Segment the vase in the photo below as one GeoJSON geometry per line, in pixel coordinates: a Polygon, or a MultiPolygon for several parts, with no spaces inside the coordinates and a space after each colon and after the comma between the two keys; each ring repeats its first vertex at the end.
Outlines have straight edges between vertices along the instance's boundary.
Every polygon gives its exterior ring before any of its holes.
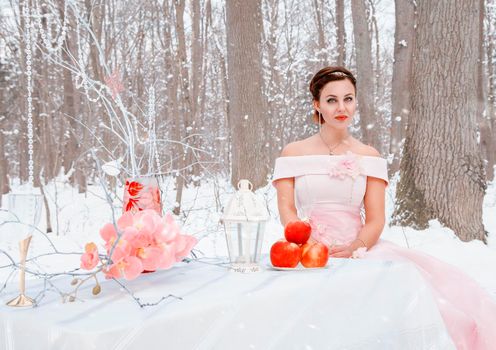
{"type": "Polygon", "coordinates": [[[160,216],[162,213],[161,198],[157,178],[153,176],[141,176],[126,180],[123,199],[123,213],[130,211],[133,213],[147,209],[155,210],[160,216]]]}

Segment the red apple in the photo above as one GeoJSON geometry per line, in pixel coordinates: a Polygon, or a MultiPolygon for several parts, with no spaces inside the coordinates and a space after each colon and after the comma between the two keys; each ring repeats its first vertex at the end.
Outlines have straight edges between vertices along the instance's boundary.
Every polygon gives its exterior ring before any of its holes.
{"type": "Polygon", "coordinates": [[[270,252],[270,257],[272,265],[276,267],[286,267],[293,268],[297,266],[300,260],[301,256],[301,252],[300,248],[297,244],[283,240],[279,240],[272,245],[270,252]]]}
{"type": "Polygon", "coordinates": [[[301,263],[303,266],[308,268],[323,267],[327,264],[329,256],[329,251],[327,246],[321,243],[317,242],[307,243],[301,247],[302,254],[301,259],[301,263]]]}
{"type": "Polygon", "coordinates": [[[302,221],[292,221],[287,224],[284,231],[285,237],[287,241],[292,242],[298,244],[305,244],[310,237],[311,233],[311,227],[309,223],[302,221]]]}

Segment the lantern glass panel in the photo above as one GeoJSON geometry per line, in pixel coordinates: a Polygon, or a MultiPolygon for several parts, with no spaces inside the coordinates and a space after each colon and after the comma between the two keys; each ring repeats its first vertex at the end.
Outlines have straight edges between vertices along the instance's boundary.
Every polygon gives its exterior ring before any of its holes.
{"type": "Polygon", "coordinates": [[[261,247],[262,245],[265,222],[235,222],[231,221],[229,222],[225,222],[226,236],[230,260],[232,264],[256,264],[260,261],[261,247]]]}

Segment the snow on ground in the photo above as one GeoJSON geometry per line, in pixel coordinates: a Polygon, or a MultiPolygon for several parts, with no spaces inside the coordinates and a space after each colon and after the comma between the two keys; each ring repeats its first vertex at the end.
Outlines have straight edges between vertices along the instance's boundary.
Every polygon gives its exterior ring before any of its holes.
{"type": "MultiPolygon", "coordinates": [[[[431,220],[429,229],[418,231],[410,228],[386,226],[382,237],[399,245],[420,250],[459,267],[474,278],[485,288],[496,296],[496,186],[494,182],[489,186],[485,197],[483,217],[486,229],[489,233],[488,246],[479,241],[461,242],[450,229],[443,228],[437,220],[431,220]]],[[[99,228],[105,223],[111,221],[112,212],[101,187],[97,185],[91,185],[86,194],[80,194],[68,184],[59,181],[49,184],[46,189],[51,210],[51,220],[54,231],[47,235],[60,252],[82,252],[86,242],[93,241],[100,245],[99,228]]],[[[176,219],[182,223],[184,232],[195,236],[200,240],[196,248],[200,256],[227,256],[227,249],[223,229],[219,221],[223,207],[228,201],[234,190],[226,179],[218,178],[213,181],[203,183],[201,187],[190,187],[185,190],[183,196],[183,214],[176,219]]],[[[275,189],[271,185],[267,185],[256,193],[267,202],[271,218],[267,224],[262,251],[267,254],[272,243],[283,236],[283,228],[279,222],[275,189]]],[[[17,224],[5,224],[12,216],[3,210],[0,215],[0,237],[0,249],[6,250],[14,259],[18,258],[17,242],[25,236],[25,228],[17,224]]],[[[48,256],[38,260],[45,270],[55,272],[79,267],[79,254],[48,256]]],[[[37,255],[51,250],[50,243],[42,233],[35,231],[30,249],[30,256],[37,255]]],[[[161,183],[165,210],[172,211],[175,201],[174,181],[168,178],[161,183]]],[[[392,213],[396,180],[387,188],[387,218],[392,213]]],[[[117,216],[121,211],[121,196],[124,188],[118,187],[113,195],[117,216]]],[[[11,269],[0,269],[0,284],[4,281],[11,269]]],[[[40,230],[46,230],[46,217],[44,212],[39,225],[40,230]]],[[[0,253],[0,267],[9,263],[8,259],[0,253]]],[[[25,187],[14,185],[14,192],[26,191],[25,187]]],[[[7,209],[8,200],[4,197],[2,208],[7,209]]]]}

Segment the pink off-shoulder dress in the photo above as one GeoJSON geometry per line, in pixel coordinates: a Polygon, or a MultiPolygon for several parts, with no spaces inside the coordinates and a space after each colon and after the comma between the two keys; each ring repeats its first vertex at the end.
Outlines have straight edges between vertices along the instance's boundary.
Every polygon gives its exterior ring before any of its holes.
{"type": "MultiPolygon", "coordinates": [[[[295,178],[295,201],[299,218],[308,218],[311,224],[313,238],[328,245],[350,243],[357,237],[363,225],[363,203],[368,176],[381,179],[388,183],[386,160],[380,157],[362,156],[349,152],[343,155],[314,155],[281,157],[276,160],[273,181],[285,178],[295,178]]],[[[379,240],[374,246],[360,256],[365,259],[376,259],[405,262],[414,264],[424,278],[426,286],[431,290],[446,327],[457,349],[478,350],[487,350],[496,349],[496,302],[475,281],[455,267],[424,253],[401,247],[387,241],[379,240]]],[[[398,281],[397,288],[401,288],[401,281],[398,281]]]]}

